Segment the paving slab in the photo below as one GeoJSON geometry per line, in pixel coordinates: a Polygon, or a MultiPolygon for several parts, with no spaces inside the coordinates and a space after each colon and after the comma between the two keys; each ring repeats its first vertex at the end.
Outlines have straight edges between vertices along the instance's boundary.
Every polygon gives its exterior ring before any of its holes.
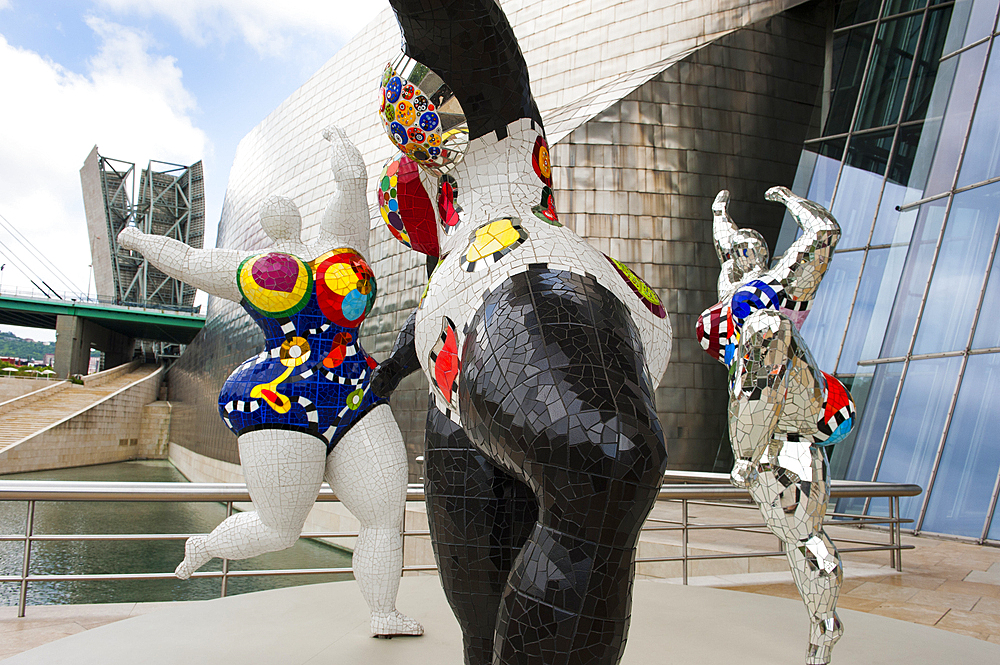
{"type": "MultiPolygon", "coordinates": [[[[167,604],[147,613],[75,634],[1,661],[4,665],[175,665],[179,663],[211,663],[221,665],[318,665],[342,663],[376,663],[380,665],[441,665],[462,662],[460,633],[436,577],[404,577],[400,590],[398,608],[422,621],[427,631],[423,637],[380,640],[369,637],[367,609],[354,581],[285,588],[208,601],[167,604]]],[[[636,583],[632,627],[622,665],[717,663],[737,662],[748,665],[803,662],[807,629],[806,613],[800,601],[724,590],[641,580],[636,583]]],[[[834,664],[913,665],[959,662],[1000,663],[1000,644],[899,620],[844,609],[841,614],[847,631],[835,651],[834,664]]]]}

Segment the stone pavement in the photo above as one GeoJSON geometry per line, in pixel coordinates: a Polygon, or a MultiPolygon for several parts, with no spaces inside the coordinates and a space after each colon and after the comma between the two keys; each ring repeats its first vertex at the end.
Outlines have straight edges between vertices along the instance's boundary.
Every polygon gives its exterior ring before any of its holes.
{"type": "MultiPolygon", "coordinates": [[[[845,579],[837,606],[930,626],[1000,644],[1000,548],[977,545],[953,541],[903,535],[903,543],[916,545],[916,549],[902,552],[903,572],[899,573],[885,566],[886,575],[881,577],[870,576],[858,579],[845,579]]],[[[798,599],[794,584],[786,582],[732,586],[718,585],[739,591],[798,599]]],[[[844,556],[846,570],[855,562],[872,564],[885,562],[885,553],[852,553],[844,556]]],[[[843,529],[831,528],[832,533],[839,534],[843,529]]]]}
{"type": "MultiPolygon", "coordinates": [[[[397,602],[400,610],[419,619],[427,629],[424,637],[377,640],[370,637],[367,609],[355,582],[349,581],[284,588],[213,600],[170,604],[150,613],[76,634],[3,660],[4,665],[170,665],[187,662],[220,665],[324,665],[366,663],[381,665],[437,665],[461,663],[461,634],[435,577],[404,577],[397,602]]],[[[723,663],[758,665],[803,662],[809,624],[799,601],[696,586],[684,586],[640,579],[635,586],[631,630],[621,665],[723,663]]],[[[841,614],[849,629],[833,653],[836,664],[861,663],[868,665],[938,665],[951,662],[1000,663],[1000,645],[907,622],[845,609],[841,614]]]]}
{"type": "MultiPolygon", "coordinates": [[[[1000,644],[1000,548],[970,544],[951,540],[903,535],[903,542],[916,548],[902,553],[903,573],[890,569],[886,552],[844,554],[845,580],[839,602],[839,608],[902,620],[1000,644]]],[[[161,609],[163,603],[128,603],[124,604],[28,607],[26,618],[17,619],[15,607],[0,607],[0,659],[99,626],[161,609]]],[[[782,558],[692,563],[690,584],[797,600],[797,594],[782,558]]],[[[690,551],[774,550],[775,539],[767,534],[730,531],[692,531],[690,551]]],[[[733,511],[714,506],[691,506],[693,521],[727,523],[756,521],[756,510],[733,511]]],[[[656,545],[662,545],[660,554],[673,552],[680,538],[678,532],[655,532],[644,535],[645,556],[657,555],[656,545]]],[[[644,564],[641,579],[652,579],[651,572],[663,582],[680,583],[679,564],[644,564]]],[[[834,539],[884,540],[885,533],[848,527],[827,527],[834,539]]],[[[677,506],[659,505],[652,516],[667,519],[676,518],[677,506]]],[[[408,541],[408,554],[416,550],[408,541]]]]}

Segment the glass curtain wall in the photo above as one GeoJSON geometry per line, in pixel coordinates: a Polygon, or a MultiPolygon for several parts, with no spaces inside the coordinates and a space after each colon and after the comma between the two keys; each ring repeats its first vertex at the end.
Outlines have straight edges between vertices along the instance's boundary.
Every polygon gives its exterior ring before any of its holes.
{"type": "MultiPolygon", "coordinates": [[[[1000,324],[993,313],[1000,310],[1000,261],[995,261],[1000,219],[1000,40],[996,45],[998,0],[876,0],[835,2],[828,51],[829,88],[824,94],[819,134],[806,142],[796,180],[797,191],[832,209],[844,233],[802,332],[822,369],[833,372],[851,389],[861,415],[852,435],[832,449],[833,477],[916,483],[925,489],[923,495],[902,501],[903,516],[914,520],[913,530],[952,534],[982,540],[1000,540],[1000,517],[996,518],[1000,473],[1000,324]]],[[[885,515],[885,501],[841,500],[838,511],[885,515]]],[[[787,219],[783,238],[790,243],[794,226],[787,219]]]]}

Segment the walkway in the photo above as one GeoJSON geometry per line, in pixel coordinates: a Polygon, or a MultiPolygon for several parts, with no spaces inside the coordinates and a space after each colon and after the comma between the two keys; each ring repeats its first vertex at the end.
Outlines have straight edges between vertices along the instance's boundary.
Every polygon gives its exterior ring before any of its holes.
{"type": "MultiPolygon", "coordinates": [[[[76,413],[85,409],[118,390],[156,371],[158,367],[154,365],[140,365],[135,371],[123,373],[95,386],[68,384],[52,394],[36,400],[26,400],[23,406],[12,404],[9,410],[5,409],[0,415],[0,453],[20,441],[76,413]]],[[[61,384],[52,384],[53,389],[61,384]]]]}
{"type": "MultiPolygon", "coordinates": [[[[461,635],[435,576],[403,578],[398,603],[400,609],[420,619],[427,632],[422,638],[372,639],[368,632],[368,612],[354,581],[280,589],[209,601],[170,604],[146,614],[74,635],[2,661],[6,665],[135,665],[173,665],[188,662],[242,665],[368,663],[383,665],[436,665],[461,663],[461,635]]],[[[748,665],[803,662],[808,624],[799,601],[642,580],[636,584],[630,637],[621,665],[648,663],[738,663],[748,665]]],[[[892,665],[916,665],[952,662],[1000,662],[1000,646],[911,623],[845,610],[843,618],[848,630],[834,653],[838,662],[892,665]]]]}
{"type": "MultiPolygon", "coordinates": [[[[929,638],[940,648],[957,649],[948,657],[935,661],[930,650],[922,662],[957,662],[958,656],[978,653],[976,643],[996,650],[980,662],[1000,662],[1000,648],[986,643],[1000,643],[1000,549],[942,540],[904,536],[904,541],[918,549],[903,552],[904,573],[897,573],[888,567],[885,553],[846,555],[847,576],[840,601],[847,632],[837,652],[840,662],[893,663],[906,660],[873,660],[864,643],[873,635],[885,641],[884,630],[904,640],[916,639],[914,648],[921,654],[929,638]],[[854,643],[859,650],[857,659],[848,657],[854,643]]],[[[799,662],[796,652],[805,630],[805,612],[786,571],[694,576],[686,589],[672,580],[641,579],[633,619],[634,628],[624,663],[639,662],[644,635],[658,635],[669,625],[678,637],[669,641],[670,662],[728,662],[720,659],[685,660],[678,654],[696,651],[690,637],[727,644],[739,643],[734,637],[712,636],[712,631],[724,629],[727,620],[743,626],[738,633],[754,632],[745,638],[761,643],[760,635],[774,634],[791,641],[788,661],[775,654],[770,661],[740,659],[741,664],[760,662],[799,662]],[[709,585],[746,593],[713,593],[709,585]],[[703,603],[721,601],[726,612],[703,603]]],[[[71,635],[123,620],[156,613],[156,627],[162,620],[161,610],[174,610],[180,605],[214,608],[229,603],[246,603],[250,615],[253,601],[243,596],[231,599],[184,604],[133,603],[108,605],[29,607],[26,618],[17,619],[15,607],[0,607],[0,660],[71,635]]],[[[328,633],[342,619],[351,630],[351,648],[384,647],[385,642],[364,640],[366,611],[354,585],[347,582],[352,600],[327,603],[332,596],[319,587],[304,587],[298,603],[325,617],[328,633]],[[338,607],[342,602],[349,610],[349,617],[338,607]]],[[[445,607],[437,576],[405,577],[399,607],[418,616],[430,630],[459,639],[449,610],[445,607]]],[[[260,634],[287,635],[288,627],[257,626],[249,619],[238,632],[255,645],[260,634]]],[[[408,651],[376,662],[418,664],[424,658],[408,651]]],[[[437,637],[419,643],[452,652],[456,643],[437,637]]],[[[165,625],[160,629],[166,640],[186,642],[165,625]]],[[[286,610],[276,606],[260,613],[281,617],[286,610]]],[[[16,659],[10,665],[62,661],[16,659]]],[[[859,533],[852,529],[833,529],[854,537],[859,533]]],[[[267,662],[265,656],[242,663],[267,662]]],[[[211,617],[198,613],[196,624],[211,617]]],[[[207,657],[198,656],[195,662],[213,662],[207,657]]],[[[223,628],[209,622],[210,632],[223,628]]],[[[325,648],[314,644],[318,655],[325,648]]],[[[293,610],[288,621],[297,621],[293,610]]],[[[434,660],[434,665],[452,660],[434,660]]],[[[130,620],[126,625],[143,626],[130,620]]],[[[666,653],[660,643],[658,654],[666,653]]],[[[664,662],[662,657],[647,662],[664,662]]],[[[290,588],[278,593],[294,593],[290,588]]]]}
{"type": "MultiPolygon", "coordinates": [[[[838,607],[909,621],[1000,644],[1000,548],[929,537],[916,537],[903,534],[903,542],[916,548],[902,552],[903,573],[891,569],[886,552],[847,553],[843,555],[846,578],[841,590],[838,607]]],[[[726,561],[692,562],[688,584],[787,598],[799,599],[783,557],[726,561]]],[[[691,531],[691,553],[706,553],[777,550],[777,539],[766,532],[752,533],[727,530],[691,531]]],[[[690,507],[690,520],[696,523],[748,523],[761,521],[756,508],[733,508],[695,504],[690,507]]],[[[659,543],[673,555],[680,546],[679,532],[654,532],[643,534],[640,553],[646,556],[655,555],[654,543],[659,543]]],[[[859,540],[885,541],[887,534],[872,529],[864,530],[848,527],[827,527],[827,531],[836,541],[859,540]]],[[[654,509],[651,517],[669,520],[680,519],[679,505],[661,502],[654,509]]],[[[680,582],[679,564],[652,564],[661,568],[654,573],[673,582],[680,582]]]]}

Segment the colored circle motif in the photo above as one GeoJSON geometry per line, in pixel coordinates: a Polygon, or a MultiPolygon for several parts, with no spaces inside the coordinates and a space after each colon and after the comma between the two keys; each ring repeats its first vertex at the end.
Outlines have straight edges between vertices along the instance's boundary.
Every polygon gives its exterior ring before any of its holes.
{"type": "Polygon", "coordinates": [[[431,131],[437,128],[439,124],[439,119],[436,113],[432,111],[426,111],[420,116],[419,123],[420,127],[426,131],[431,131]]]}
{"type": "Polygon", "coordinates": [[[617,260],[609,256],[605,255],[615,268],[620,275],[644,304],[649,311],[659,318],[666,318],[666,311],[655,291],[624,264],[617,260]]]}
{"type": "Polygon", "coordinates": [[[384,87],[385,93],[385,99],[388,103],[393,104],[398,100],[399,100],[402,86],[402,80],[397,76],[392,76],[387,82],[384,87]]]}
{"type": "Polygon", "coordinates": [[[307,361],[311,354],[310,346],[307,340],[302,337],[296,336],[291,339],[284,342],[281,346],[279,352],[280,363],[288,367],[296,367],[301,365],[307,361]]]}
{"type": "Polygon", "coordinates": [[[238,288],[242,295],[255,310],[268,317],[290,316],[300,311],[308,302],[312,290],[313,280],[312,272],[302,260],[290,254],[273,252],[255,255],[244,260],[238,268],[238,288]]]}
{"type": "Polygon", "coordinates": [[[389,126],[389,130],[392,137],[398,146],[402,149],[408,142],[408,137],[406,129],[400,122],[392,122],[389,126]]]}
{"type": "Polygon", "coordinates": [[[376,292],[376,283],[374,273],[360,254],[351,249],[343,248],[325,253],[314,261],[316,268],[317,299],[321,310],[326,318],[338,325],[350,328],[359,326],[373,306],[376,292]]]}
{"type": "Polygon", "coordinates": [[[394,143],[405,155],[440,176],[445,168],[461,160],[468,145],[468,129],[460,106],[452,91],[430,70],[403,56],[395,65],[390,64],[382,78],[382,105],[380,109],[380,118],[385,129],[394,143]],[[421,89],[420,85],[428,85],[431,89],[421,89]]]}
{"type": "Polygon", "coordinates": [[[377,193],[378,202],[381,215],[393,236],[406,246],[412,248],[409,236],[400,214],[397,188],[398,180],[397,175],[399,167],[399,159],[393,158],[385,162],[379,182],[377,193]]]}
{"type": "Polygon", "coordinates": [[[459,259],[461,267],[468,272],[472,272],[483,269],[499,261],[506,255],[525,242],[528,237],[528,232],[521,227],[520,220],[514,217],[509,217],[492,221],[476,229],[470,236],[470,244],[466,251],[459,259]]]}
{"type": "MultiPolygon", "coordinates": [[[[406,100],[402,100],[396,104],[396,113],[397,121],[406,127],[410,127],[414,122],[416,118],[416,112],[412,104],[406,100]]],[[[423,115],[421,118],[421,125],[423,125],[423,115]]]]}
{"type": "Polygon", "coordinates": [[[542,136],[537,136],[532,154],[532,166],[534,171],[539,178],[546,186],[551,187],[552,183],[551,175],[552,175],[551,163],[547,143],[542,136]]]}

